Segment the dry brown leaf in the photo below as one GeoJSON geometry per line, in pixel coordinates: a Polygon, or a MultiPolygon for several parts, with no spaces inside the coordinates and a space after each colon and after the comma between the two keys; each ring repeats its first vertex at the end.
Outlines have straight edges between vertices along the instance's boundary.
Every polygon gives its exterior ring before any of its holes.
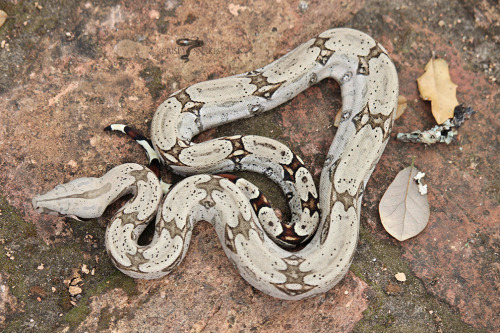
{"type": "Polygon", "coordinates": [[[82,273],[87,274],[91,273],[90,272],[90,271],[87,266],[86,264],[83,264],[81,268],[82,273]]]}
{"type": "Polygon", "coordinates": [[[390,282],[389,283],[386,288],[386,293],[390,295],[393,294],[397,294],[401,292],[401,287],[398,285],[394,284],[390,282]]]}
{"type": "Polygon", "coordinates": [[[425,67],[425,73],[417,79],[417,81],[421,97],[425,100],[430,100],[432,112],[435,119],[438,124],[442,124],[448,119],[453,118],[455,107],[459,104],[456,95],[456,91],[457,85],[452,82],[450,76],[447,62],[442,59],[431,59],[425,67]]]}
{"type": "Polygon", "coordinates": [[[407,99],[403,96],[399,95],[401,96],[398,96],[398,102],[395,119],[397,119],[403,114],[407,107],[407,99]]]}
{"type": "Polygon", "coordinates": [[[3,25],[8,17],[7,13],[5,11],[1,10],[0,11],[0,27],[3,26],[3,25]]]}
{"type": "Polygon", "coordinates": [[[334,126],[338,128],[338,127],[340,124],[342,113],[342,108],[338,110],[335,117],[334,122],[334,126]]]}
{"type": "Polygon", "coordinates": [[[403,241],[415,236],[423,230],[427,224],[429,219],[430,211],[427,194],[421,195],[417,184],[414,179],[419,171],[414,166],[409,166],[398,173],[394,180],[389,186],[382,198],[379,205],[379,212],[383,226],[389,234],[400,241],[403,241]]]}

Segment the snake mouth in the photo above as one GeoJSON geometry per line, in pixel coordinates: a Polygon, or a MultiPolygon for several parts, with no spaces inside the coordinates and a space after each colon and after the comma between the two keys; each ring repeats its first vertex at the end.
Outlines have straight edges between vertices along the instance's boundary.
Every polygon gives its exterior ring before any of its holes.
{"type": "Polygon", "coordinates": [[[32,205],[35,211],[42,214],[55,215],[61,215],[59,212],[52,210],[42,206],[38,196],[37,196],[32,199],[32,205]]]}
{"type": "Polygon", "coordinates": [[[43,204],[45,200],[40,200],[38,195],[32,199],[32,205],[35,211],[39,213],[44,214],[55,216],[67,216],[57,211],[44,206],[43,204]]]}
{"type": "Polygon", "coordinates": [[[37,213],[51,215],[51,216],[66,217],[79,221],[85,221],[93,219],[91,218],[83,218],[76,215],[75,214],[63,213],[59,211],[44,206],[44,202],[52,201],[50,200],[40,200],[39,196],[37,196],[32,199],[32,205],[34,209],[37,213]]]}

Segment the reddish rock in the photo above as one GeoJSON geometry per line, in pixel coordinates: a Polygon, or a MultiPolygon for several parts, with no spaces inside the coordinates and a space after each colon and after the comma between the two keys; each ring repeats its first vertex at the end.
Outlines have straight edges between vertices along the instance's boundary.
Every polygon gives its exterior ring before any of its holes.
{"type": "MultiPolygon", "coordinates": [[[[362,227],[381,245],[402,249],[401,263],[410,265],[409,281],[421,280],[428,297],[448,310],[446,317],[433,313],[427,317],[410,317],[425,327],[453,327],[452,315],[475,329],[493,332],[500,324],[498,241],[498,133],[499,86],[498,9],[486,1],[422,1],[418,5],[404,1],[363,2],[359,1],[257,1],[239,6],[221,1],[172,1],[142,2],[124,0],[111,4],[82,1],[63,5],[56,1],[43,4],[41,10],[28,2],[7,4],[10,17],[0,31],[0,39],[7,41],[0,53],[0,106],[0,190],[9,205],[2,206],[0,289],[0,330],[10,324],[28,331],[36,327],[49,331],[58,325],[82,331],[110,330],[141,331],[146,327],[152,331],[285,331],[351,332],[365,315],[379,311],[393,299],[400,297],[408,303],[424,301],[411,298],[405,287],[400,292],[382,279],[350,274],[330,292],[308,300],[290,303],[265,296],[245,283],[227,261],[210,226],[198,226],[189,253],[179,269],[159,281],[138,281],[134,292],[101,288],[106,282],[85,274],[84,296],[74,304],[89,310],[87,317],[71,320],[80,311],[69,310],[68,293],[41,295],[38,288],[30,292],[42,298],[42,302],[29,298],[30,286],[45,286],[46,281],[64,280],[72,269],[97,256],[92,252],[105,246],[95,232],[91,244],[81,235],[87,224],[74,229],[67,219],[36,214],[31,207],[31,198],[55,185],[82,176],[97,176],[123,162],[147,163],[141,148],[123,136],[106,134],[101,129],[113,122],[128,122],[146,134],[156,106],[171,93],[192,83],[252,70],[269,63],[316,34],[331,27],[347,25],[370,33],[386,47],[398,67],[401,94],[408,99],[408,110],[395,124],[394,133],[430,128],[435,124],[428,103],[420,100],[415,81],[433,53],[449,62],[452,80],[458,85],[458,100],[478,111],[459,131],[459,139],[450,145],[425,146],[399,143],[391,140],[368,185],[364,201],[362,227]],[[393,242],[380,226],[376,207],[383,192],[398,171],[409,164],[412,156],[417,156],[416,164],[426,175],[432,212],[428,226],[420,235],[402,243],[393,242]],[[186,50],[175,43],[177,38],[202,38],[206,47],[193,50],[186,64],[179,57],[186,50]],[[26,264],[31,256],[44,256],[45,270],[36,270],[37,263],[26,264]],[[22,226],[5,211],[15,208],[28,226],[22,226]],[[67,260],[70,252],[75,258],[71,267],[58,267],[54,260],[67,260]],[[391,296],[380,296],[371,285],[381,284],[391,296]],[[368,302],[375,295],[383,298],[378,302],[368,302]],[[18,296],[28,302],[19,306],[18,296]],[[18,271],[25,276],[12,277],[18,271]]],[[[317,179],[335,130],[331,126],[340,102],[337,84],[326,81],[304,92],[272,114],[225,127],[231,133],[268,135],[283,141],[300,154],[317,179]]],[[[406,316],[385,321],[387,330],[401,329],[406,316]]],[[[102,257],[91,264],[99,272],[114,272],[102,257]]],[[[214,137],[216,130],[200,135],[200,140],[214,137]]],[[[355,259],[359,262],[371,261],[372,257],[361,255],[355,259]]],[[[65,290],[63,283],[51,282],[56,290],[65,290]]]]}

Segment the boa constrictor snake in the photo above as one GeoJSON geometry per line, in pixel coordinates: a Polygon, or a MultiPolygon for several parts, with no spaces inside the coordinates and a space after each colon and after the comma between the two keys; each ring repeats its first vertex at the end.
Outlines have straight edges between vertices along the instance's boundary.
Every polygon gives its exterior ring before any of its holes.
{"type": "Polygon", "coordinates": [[[226,255],[246,281],[263,292],[278,298],[296,300],[325,292],[338,283],[347,272],[353,258],[358,238],[361,201],[365,186],[389,139],[397,103],[398,87],[397,73],[385,49],[366,34],[352,29],[342,28],[325,31],[267,66],[244,74],[198,83],[174,93],[158,107],[151,125],[152,145],[162,161],[174,172],[184,175],[191,175],[170,188],[164,196],[159,178],[146,167],[131,162],[114,168],[100,178],[79,178],[32,199],[35,210],[45,213],[71,214],[84,218],[99,217],[110,203],[129,192],[134,196],[116,213],[106,231],[106,248],[113,262],[119,270],[132,277],[148,279],[159,278],[169,273],[181,262],[187,251],[194,224],[202,219],[213,224],[226,255]],[[194,144],[191,139],[204,130],[273,109],[324,78],[333,78],[340,83],[343,108],[341,122],[327,156],[320,180],[319,199],[311,177],[300,160],[285,146],[271,139],[257,136],[231,136],[194,144]],[[276,223],[273,211],[261,197],[259,190],[249,182],[212,174],[237,170],[247,170],[264,174],[279,184],[289,200],[292,216],[290,223],[276,223]],[[154,238],[149,245],[138,245],[137,240],[145,227],[156,214],[154,238]],[[299,249],[289,250],[290,244],[299,244],[299,249]]]}

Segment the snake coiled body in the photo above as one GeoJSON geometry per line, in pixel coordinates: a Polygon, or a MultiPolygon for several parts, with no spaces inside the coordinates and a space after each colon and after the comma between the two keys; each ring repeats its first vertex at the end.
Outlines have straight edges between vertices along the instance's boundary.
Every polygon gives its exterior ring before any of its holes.
{"type": "Polygon", "coordinates": [[[366,34],[352,29],[333,29],[324,32],[265,67],[239,75],[198,83],[174,93],[158,107],[152,122],[151,137],[154,148],[164,164],[177,173],[190,176],[173,186],[163,198],[160,182],[150,170],[137,164],[124,164],[113,169],[100,178],[79,178],[33,199],[33,205],[40,212],[55,212],[83,217],[100,216],[108,204],[127,193],[135,194],[113,218],[106,232],[106,249],[118,269],[133,277],[151,279],[166,275],[181,262],[188,248],[193,227],[197,221],[205,220],[213,224],[226,254],[244,279],[256,288],[272,296],[285,299],[299,299],[327,291],[343,278],[351,264],[358,238],[361,200],[365,186],[389,139],[397,103],[398,83],[396,70],[383,47],[366,34]],[[324,78],[333,78],[340,83],[343,107],[342,120],[326,157],[318,191],[300,159],[285,146],[272,139],[256,136],[231,136],[194,144],[191,139],[199,133],[213,127],[267,111],[287,101],[324,78]],[[270,206],[255,204],[260,191],[252,184],[243,180],[234,181],[212,174],[240,170],[260,172],[279,184],[289,201],[293,218],[287,223],[278,223],[270,206]],[[156,213],[154,238],[150,244],[143,246],[137,244],[138,237],[156,213]],[[289,251],[286,246],[302,243],[301,250],[289,251]]]}

